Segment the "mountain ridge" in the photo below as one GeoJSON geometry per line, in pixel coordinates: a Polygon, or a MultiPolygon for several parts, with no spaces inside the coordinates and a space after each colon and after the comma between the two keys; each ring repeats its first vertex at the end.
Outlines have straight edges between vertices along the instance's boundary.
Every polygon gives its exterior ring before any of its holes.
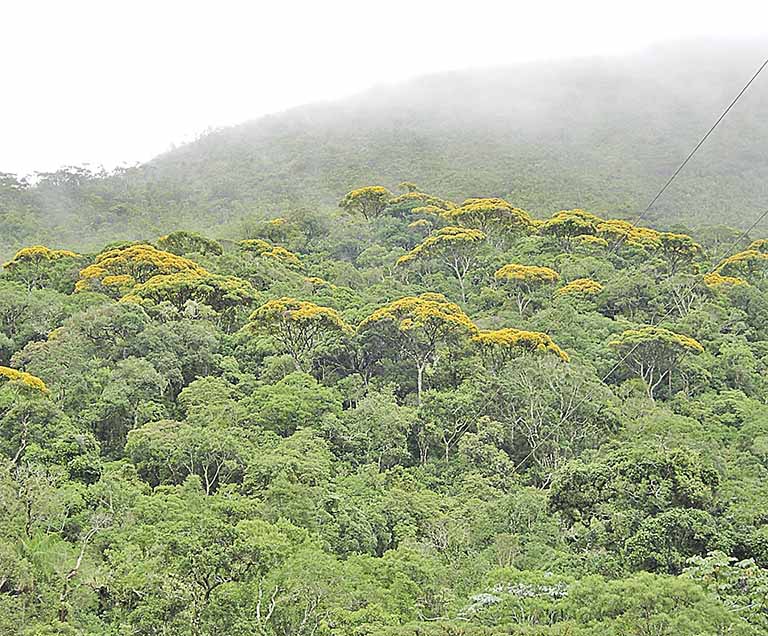
{"type": "MultiPolygon", "coordinates": [[[[138,166],[106,174],[73,176],[61,171],[33,185],[7,187],[23,191],[22,204],[17,195],[0,192],[0,225],[5,231],[3,253],[31,241],[55,239],[69,247],[90,247],[108,240],[134,238],[184,228],[231,236],[242,219],[277,215],[296,208],[334,208],[346,191],[374,183],[392,188],[402,180],[416,182],[421,189],[458,201],[475,196],[500,196],[540,217],[575,207],[626,218],[635,218],[754,72],[762,55],[758,42],[742,44],[708,42],[658,47],[627,57],[538,62],[511,67],[446,72],[377,87],[345,99],[302,106],[209,133],[138,166]]],[[[743,228],[768,200],[768,122],[759,114],[768,111],[768,74],[754,84],[645,219],[656,227],[729,224],[743,228]]]]}

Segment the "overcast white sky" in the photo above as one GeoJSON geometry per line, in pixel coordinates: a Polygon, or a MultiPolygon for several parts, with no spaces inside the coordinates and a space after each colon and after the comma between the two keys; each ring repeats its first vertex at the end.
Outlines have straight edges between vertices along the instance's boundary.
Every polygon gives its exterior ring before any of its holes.
{"type": "Polygon", "coordinates": [[[492,2],[481,0],[451,4],[451,0],[430,1],[255,0],[251,1],[137,0],[5,0],[0,11],[0,54],[3,64],[0,98],[0,170],[22,174],[55,169],[61,165],[86,163],[109,166],[146,160],[210,127],[232,124],[308,102],[343,97],[375,84],[435,71],[498,65],[536,59],[626,53],[656,42],[696,36],[751,37],[768,33],[768,1],[734,0],[553,1],[537,0],[492,2]]]}

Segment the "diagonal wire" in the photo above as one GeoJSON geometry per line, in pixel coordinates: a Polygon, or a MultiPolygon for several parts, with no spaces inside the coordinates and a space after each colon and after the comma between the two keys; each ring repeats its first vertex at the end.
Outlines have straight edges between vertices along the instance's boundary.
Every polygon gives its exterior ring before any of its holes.
{"type": "MultiPolygon", "coordinates": [[[[698,142],[683,161],[651,200],[643,211],[635,220],[630,223],[630,227],[636,227],[646,216],[650,211],[653,206],[661,197],[685,167],[714,131],[724,119],[761,73],[768,65],[768,57],[766,59],[725,109],[706,133],[698,142]]],[[[609,254],[614,252],[614,251],[626,237],[626,235],[620,235],[616,240],[609,250],[609,254]]]]}
{"type": "MultiPolygon", "coordinates": [[[[766,59],[739,92],[707,132],[699,141],[641,213],[629,226],[636,227],[639,222],[643,220],[653,206],[675,180],[680,173],[744,94],[768,64],[768,57],[766,59]]],[[[740,243],[768,214],[767,208],[729,247],[725,254],[708,274],[716,271],[730,250],[740,243]]],[[[623,356],[619,360],[601,380],[599,384],[603,385],[607,380],[639,347],[639,342],[623,356]]],[[[515,467],[516,472],[555,432],[551,431],[543,437],[515,467]]],[[[594,392],[590,391],[568,410],[562,420],[567,420],[581,404],[593,396],[594,392]]],[[[670,307],[668,311],[657,320],[653,326],[656,327],[673,313],[675,307],[670,307]]],[[[613,253],[626,235],[618,238],[610,248],[609,254],[613,253]]],[[[697,279],[688,290],[688,294],[703,281],[697,279]]],[[[578,390],[585,382],[574,388],[574,397],[578,390]]]]}
{"type": "MultiPolygon", "coordinates": [[[[748,238],[751,231],[755,229],[768,215],[768,207],[757,217],[755,221],[732,242],[728,246],[721,257],[716,261],[716,265],[707,272],[704,276],[716,272],[733,249],[746,238],[748,238]]],[[[637,343],[600,379],[600,386],[604,384],[639,347],[641,343],[637,343]]],[[[515,467],[515,472],[531,458],[540,447],[554,435],[554,428],[543,437],[515,467]]],[[[594,395],[594,390],[586,394],[566,412],[561,421],[568,420],[579,407],[594,395]]],[[[657,327],[673,313],[676,308],[670,307],[667,312],[657,319],[652,326],[657,327]]],[[[696,279],[692,285],[688,288],[687,293],[692,292],[695,288],[703,283],[703,277],[696,279]]],[[[578,389],[586,383],[582,382],[580,386],[575,387],[574,396],[578,389]]]]}

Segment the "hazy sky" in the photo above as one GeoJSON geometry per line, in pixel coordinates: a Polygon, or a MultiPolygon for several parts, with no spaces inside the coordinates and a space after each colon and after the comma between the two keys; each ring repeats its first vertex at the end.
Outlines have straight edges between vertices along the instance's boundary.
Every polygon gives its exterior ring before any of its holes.
{"type": "Polygon", "coordinates": [[[452,9],[450,0],[381,2],[321,0],[302,2],[288,0],[236,1],[114,0],[5,0],[0,13],[0,52],[4,64],[0,100],[0,170],[21,173],[50,170],[66,164],[114,165],[146,160],[209,127],[231,124],[307,102],[342,97],[380,82],[391,82],[427,72],[470,67],[494,66],[526,60],[628,52],[656,42],[695,36],[735,37],[768,34],[768,1],[709,2],[705,0],[549,1],[462,2],[452,9]]]}

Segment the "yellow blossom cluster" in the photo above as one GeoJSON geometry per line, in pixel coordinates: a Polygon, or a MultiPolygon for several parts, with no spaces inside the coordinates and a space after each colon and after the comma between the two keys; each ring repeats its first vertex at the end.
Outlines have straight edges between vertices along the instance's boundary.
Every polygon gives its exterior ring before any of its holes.
{"type": "Polygon", "coordinates": [[[360,214],[368,220],[381,214],[392,198],[392,193],[387,189],[381,186],[369,186],[353,190],[346,194],[339,204],[339,207],[348,212],[360,214]]]}
{"type": "Polygon", "coordinates": [[[67,250],[63,250],[51,249],[42,245],[36,245],[23,248],[16,252],[12,260],[4,264],[4,268],[10,270],[25,264],[40,264],[45,262],[56,261],[65,258],[80,259],[80,254],[67,250]]]}
{"type": "Polygon", "coordinates": [[[377,309],[359,324],[358,330],[364,330],[376,323],[385,322],[394,323],[399,331],[406,332],[423,327],[441,328],[442,327],[457,328],[472,334],[477,333],[477,328],[470,319],[458,305],[447,300],[442,294],[432,293],[426,293],[413,297],[404,297],[389,303],[377,309]]]}
{"type": "Polygon", "coordinates": [[[443,215],[447,211],[456,207],[454,203],[426,193],[415,191],[411,191],[390,199],[386,207],[386,213],[397,215],[404,217],[408,214],[418,214],[426,208],[437,211],[437,215],[443,215]]]}
{"type": "Polygon", "coordinates": [[[80,271],[80,278],[75,287],[76,291],[97,290],[104,287],[115,286],[121,289],[127,287],[130,282],[129,277],[133,280],[133,284],[144,283],[154,276],[184,273],[203,276],[209,274],[204,268],[189,259],[156,248],[147,244],[136,244],[108,250],[98,255],[94,263],[80,271]],[[109,284],[103,283],[106,278],[109,284]]]}
{"type": "Polygon", "coordinates": [[[471,340],[495,357],[507,358],[513,356],[522,351],[533,352],[547,352],[555,355],[565,362],[569,361],[569,355],[555,343],[550,336],[544,333],[521,330],[513,328],[505,328],[497,330],[480,330],[471,340]]]}
{"type": "Polygon", "coordinates": [[[559,280],[559,274],[550,268],[541,266],[530,266],[519,264],[507,264],[496,271],[494,276],[497,280],[533,284],[540,284],[553,283],[559,280]]]}
{"type": "Polygon", "coordinates": [[[659,232],[650,228],[638,227],[628,221],[616,219],[611,219],[598,223],[597,230],[598,235],[610,242],[614,243],[621,242],[629,246],[637,248],[654,250],[661,247],[661,238],[659,232]]]}
{"type": "Polygon", "coordinates": [[[303,279],[305,283],[316,289],[322,288],[326,288],[332,290],[337,289],[337,286],[319,277],[313,277],[304,277],[303,279]]]}
{"type": "Polygon", "coordinates": [[[560,211],[538,225],[538,232],[543,235],[557,237],[567,244],[572,242],[589,247],[606,247],[610,244],[624,244],[632,248],[648,251],[660,250],[668,260],[674,266],[684,261],[688,261],[701,254],[703,248],[688,235],[670,232],[660,232],[650,228],[638,227],[626,220],[612,219],[605,219],[581,209],[560,211]]]}
{"type": "Polygon", "coordinates": [[[575,209],[571,210],[562,210],[553,215],[548,219],[539,224],[538,228],[539,234],[563,237],[565,236],[572,237],[593,235],[597,232],[597,227],[603,220],[601,218],[582,209],[575,209]]]}
{"type": "Polygon", "coordinates": [[[717,272],[713,272],[704,275],[703,281],[706,286],[711,289],[718,289],[736,286],[746,286],[749,284],[743,278],[730,276],[724,276],[717,272]]]}
{"type": "Polygon", "coordinates": [[[8,381],[16,384],[28,389],[42,393],[48,393],[48,389],[43,380],[29,373],[0,365],[0,378],[4,378],[8,381]]]}
{"type": "Polygon", "coordinates": [[[258,295],[249,282],[236,277],[211,274],[200,275],[193,273],[180,272],[175,274],[153,276],[146,282],[135,285],[127,296],[122,297],[121,302],[142,303],[146,301],[153,303],[167,301],[180,308],[189,300],[208,305],[218,312],[231,307],[251,304],[258,295]]]}
{"type": "Polygon", "coordinates": [[[647,345],[662,345],[670,348],[697,354],[704,351],[703,346],[694,338],[674,332],[665,328],[654,326],[648,326],[635,329],[627,330],[609,340],[608,345],[619,349],[625,348],[630,349],[634,352],[647,345]]]}
{"type": "Polygon", "coordinates": [[[432,255],[447,248],[457,246],[462,247],[481,242],[486,238],[486,234],[481,231],[469,228],[452,226],[446,226],[435,231],[409,252],[402,256],[396,261],[396,265],[402,265],[419,258],[432,255]]]}
{"type": "Polygon", "coordinates": [[[726,276],[740,275],[745,276],[757,274],[764,275],[768,269],[768,253],[764,253],[756,249],[748,249],[732,255],[722,261],[716,269],[716,273],[726,276]]]}
{"type": "Polygon", "coordinates": [[[594,296],[602,292],[605,287],[599,282],[589,278],[579,278],[570,282],[556,291],[555,294],[559,296],[575,295],[580,296],[594,296]]]}
{"type": "Polygon", "coordinates": [[[515,207],[503,199],[497,198],[471,198],[464,201],[461,206],[447,211],[443,216],[451,222],[458,223],[467,227],[473,227],[487,231],[492,229],[506,233],[532,232],[535,228],[535,223],[531,216],[523,210],[515,207]]]}
{"type": "Polygon", "coordinates": [[[337,311],[331,308],[318,305],[311,302],[298,300],[289,296],[277,299],[270,300],[254,311],[250,318],[252,325],[269,325],[277,322],[302,323],[311,323],[337,329],[344,332],[350,332],[350,328],[337,311]]]}

